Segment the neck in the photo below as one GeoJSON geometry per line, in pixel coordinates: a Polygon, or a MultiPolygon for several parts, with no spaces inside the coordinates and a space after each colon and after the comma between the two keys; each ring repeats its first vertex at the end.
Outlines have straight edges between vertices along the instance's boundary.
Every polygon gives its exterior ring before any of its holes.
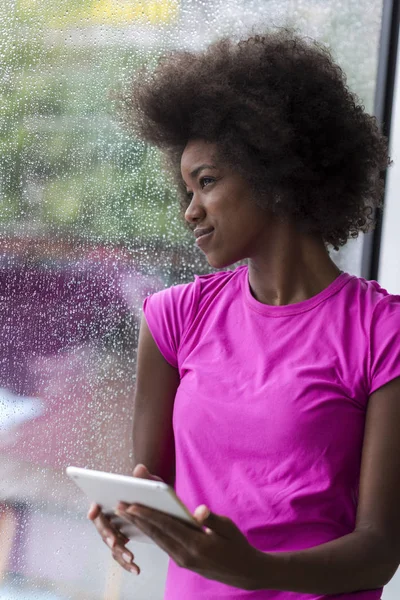
{"type": "Polygon", "coordinates": [[[314,235],[300,233],[292,226],[288,224],[279,224],[263,243],[261,248],[250,257],[248,262],[250,287],[253,295],[259,302],[276,306],[297,303],[313,297],[331,284],[340,275],[340,270],[332,261],[321,237],[314,235]]]}

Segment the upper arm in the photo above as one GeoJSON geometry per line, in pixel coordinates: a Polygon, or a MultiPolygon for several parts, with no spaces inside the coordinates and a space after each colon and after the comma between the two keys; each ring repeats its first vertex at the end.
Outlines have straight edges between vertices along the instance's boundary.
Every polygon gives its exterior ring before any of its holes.
{"type": "Polygon", "coordinates": [[[383,556],[387,560],[389,572],[393,575],[400,561],[400,376],[378,389],[370,396],[367,409],[360,478],[358,506],[356,524],[356,530],[367,532],[376,537],[377,543],[381,544],[383,556]]]}
{"type": "Polygon", "coordinates": [[[144,316],[143,315],[140,329],[138,347],[133,432],[133,447],[135,464],[143,462],[152,473],[161,476],[167,483],[172,483],[174,472],[174,444],[172,424],[172,418],[175,395],[179,384],[179,377],[178,370],[171,366],[162,355],[153,338],[144,316]]]}

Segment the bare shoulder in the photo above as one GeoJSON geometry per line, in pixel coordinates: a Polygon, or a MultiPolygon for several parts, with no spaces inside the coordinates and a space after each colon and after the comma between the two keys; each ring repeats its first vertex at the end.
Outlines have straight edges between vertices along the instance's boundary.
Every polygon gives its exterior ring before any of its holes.
{"type": "Polygon", "coordinates": [[[138,375],[146,375],[148,370],[155,368],[161,369],[162,373],[158,373],[179,381],[178,370],[171,365],[164,357],[157,345],[151,333],[145,317],[143,316],[141,321],[138,345],[137,366],[138,378],[143,379],[138,375]]]}

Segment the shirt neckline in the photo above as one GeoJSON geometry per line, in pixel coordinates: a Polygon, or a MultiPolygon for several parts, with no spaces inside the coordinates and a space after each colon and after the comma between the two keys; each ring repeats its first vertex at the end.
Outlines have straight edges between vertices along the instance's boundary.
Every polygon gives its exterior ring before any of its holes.
{"type": "Polygon", "coordinates": [[[242,273],[241,283],[246,303],[250,308],[261,314],[276,317],[289,316],[305,312],[314,308],[341,290],[345,284],[355,277],[346,272],[341,272],[335,280],[330,285],[314,296],[310,298],[297,303],[278,306],[264,304],[255,299],[250,290],[248,271],[248,267],[244,266],[242,273]]]}

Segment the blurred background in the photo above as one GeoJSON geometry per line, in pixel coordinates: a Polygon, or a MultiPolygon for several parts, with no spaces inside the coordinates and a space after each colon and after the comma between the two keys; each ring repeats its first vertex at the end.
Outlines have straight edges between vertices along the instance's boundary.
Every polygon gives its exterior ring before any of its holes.
{"type": "MultiPolygon", "coordinates": [[[[132,401],[135,383],[135,353],[142,301],[148,294],[173,284],[186,282],[209,269],[180,221],[177,198],[162,173],[159,153],[130,136],[118,119],[114,94],[128,87],[133,73],[143,64],[154,65],[158,57],[171,48],[199,49],[223,35],[244,35],[255,24],[258,30],[273,26],[289,25],[327,45],[347,75],[349,86],[357,93],[368,111],[388,109],[378,87],[387,88],[387,77],[394,79],[394,69],[386,70],[393,52],[393,3],[378,0],[1,0],[0,11],[0,368],[0,600],[110,600],[162,598],[167,562],[162,551],[147,545],[136,546],[135,553],[143,572],[137,579],[120,570],[86,518],[88,502],[65,476],[65,466],[72,465],[128,474],[132,473],[132,401]]],[[[376,233],[352,241],[333,257],[341,268],[357,275],[382,279],[390,291],[400,293],[400,250],[395,227],[398,208],[395,198],[399,174],[396,165],[390,176],[388,210],[376,233]]],[[[398,599],[396,577],[384,593],[384,600],[398,599]]],[[[400,138],[400,114],[392,120],[400,138]]]]}

